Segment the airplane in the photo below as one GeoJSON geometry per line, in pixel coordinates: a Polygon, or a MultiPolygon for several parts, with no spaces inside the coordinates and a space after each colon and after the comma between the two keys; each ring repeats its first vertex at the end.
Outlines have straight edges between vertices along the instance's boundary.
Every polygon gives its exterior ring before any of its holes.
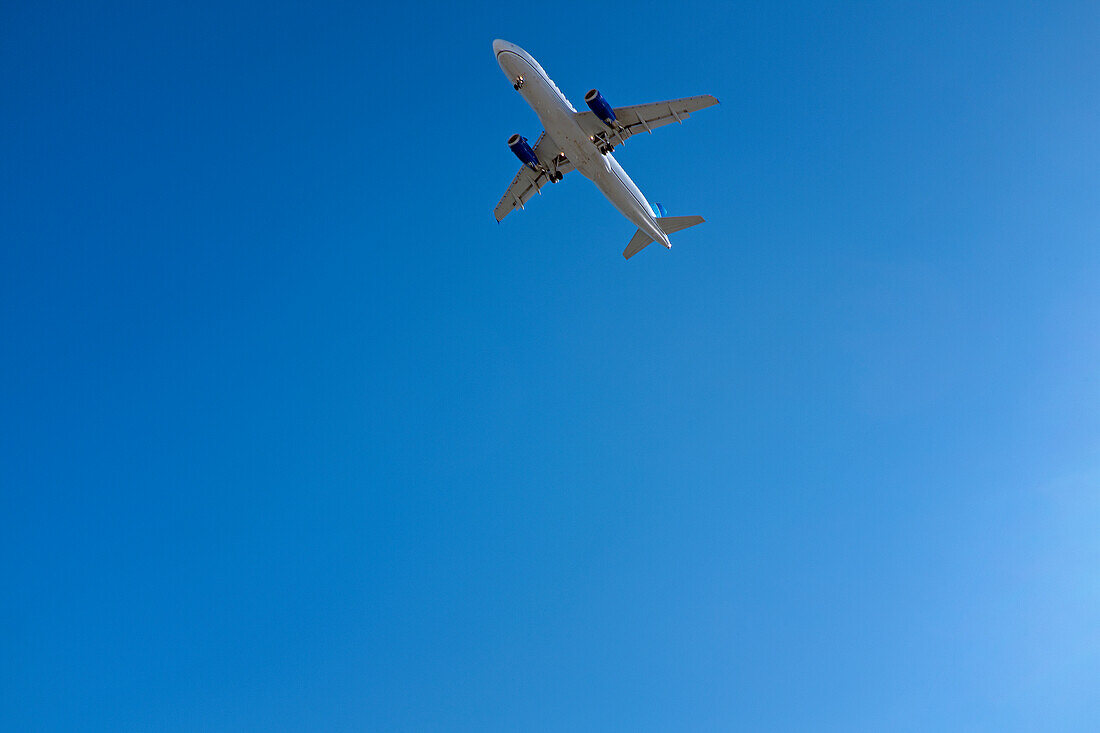
{"type": "Polygon", "coordinates": [[[558,182],[570,171],[577,170],[592,181],[617,210],[639,228],[622,254],[627,260],[655,240],[671,249],[668,235],[703,222],[702,216],[665,216],[664,208],[658,203],[659,218],[638,188],[611,153],[617,144],[624,144],[632,135],[686,119],[694,112],[719,103],[714,96],[704,95],[640,105],[612,108],[597,89],[591,89],[583,97],[590,111],[578,112],[533,57],[517,45],[500,39],[493,41],[493,49],[498,63],[516,90],[534,110],[545,128],[532,148],[526,137],[514,133],[508,140],[507,145],[523,164],[493,212],[499,223],[512,211],[525,208],[525,204],[548,183],[558,182]]]}

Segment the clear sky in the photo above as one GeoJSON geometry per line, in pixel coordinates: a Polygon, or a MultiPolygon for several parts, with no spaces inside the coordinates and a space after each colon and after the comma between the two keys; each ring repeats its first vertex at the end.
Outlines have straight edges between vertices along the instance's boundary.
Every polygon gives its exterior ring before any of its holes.
{"type": "Polygon", "coordinates": [[[549,3],[35,3],[9,0],[0,12],[0,730],[144,731],[417,730],[1097,731],[1100,715],[1100,4],[1082,3],[549,3]],[[635,228],[575,174],[498,226],[490,212],[519,166],[504,141],[542,128],[496,66],[490,43],[499,36],[527,48],[578,107],[591,86],[617,106],[711,92],[723,103],[615,151],[645,194],[673,215],[702,214],[708,221],[626,262],[620,255],[635,228]]]}

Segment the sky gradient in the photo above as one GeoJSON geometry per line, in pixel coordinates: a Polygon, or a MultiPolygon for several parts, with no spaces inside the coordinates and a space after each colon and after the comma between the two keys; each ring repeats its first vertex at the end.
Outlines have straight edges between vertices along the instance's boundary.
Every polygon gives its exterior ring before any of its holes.
{"type": "Polygon", "coordinates": [[[601,8],[590,3],[512,4],[216,3],[3,3],[0,25],[0,729],[52,731],[433,730],[1100,731],[1100,15],[1098,3],[684,3],[601,8]],[[615,151],[649,201],[708,221],[625,262],[620,254],[635,230],[586,180],[574,174],[498,226],[490,212],[519,166],[504,141],[542,128],[496,66],[490,43],[499,36],[527,49],[578,108],[592,86],[616,106],[708,93],[722,103],[615,151]]]}

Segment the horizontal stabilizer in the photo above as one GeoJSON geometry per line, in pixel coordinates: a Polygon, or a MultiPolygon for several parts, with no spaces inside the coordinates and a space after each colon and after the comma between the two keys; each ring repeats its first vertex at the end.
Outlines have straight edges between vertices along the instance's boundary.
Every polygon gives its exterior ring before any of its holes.
{"type": "Polygon", "coordinates": [[[624,258],[628,259],[641,250],[654,240],[647,234],[643,230],[639,229],[630,241],[623,253],[624,258]]]}
{"type": "Polygon", "coordinates": [[[661,217],[656,219],[657,224],[665,234],[670,234],[704,222],[703,216],[694,216],[661,217]]]}
{"type": "MultiPolygon", "coordinates": [[[[694,216],[660,217],[655,220],[662,231],[667,235],[704,222],[703,216],[694,216]]],[[[628,259],[654,241],[647,233],[639,229],[629,243],[623,254],[624,258],[628,259]]]]}

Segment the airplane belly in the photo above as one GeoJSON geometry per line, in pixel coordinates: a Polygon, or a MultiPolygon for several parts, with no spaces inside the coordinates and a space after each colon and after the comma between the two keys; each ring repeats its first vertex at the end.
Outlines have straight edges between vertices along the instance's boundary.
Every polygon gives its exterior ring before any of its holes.
{"type": "Polygon", "coordinates": [[[498,62],[505,74],[514,82],[522,77],[522,83],[518,91],[540,119],[548,137],[557,144],[559,152],[564,152],[572,164],[589,179],[601,169],[606,169],[606,163],[574,120],[575,111],[563,98],[551,80],[528,59],[512,51],[504,50],[498,54],[498,62]]]}
{"type": "Polygon", "coordinates": [[[670,246],[667,237],[657,224],[651,210],[640,193],[627,176],[617,173],[622,170],[616,163],[608,165],[606,170],[591,178],[598,188],[620,213],[656,241],[660,242],[666,247],[670,246]]]}

